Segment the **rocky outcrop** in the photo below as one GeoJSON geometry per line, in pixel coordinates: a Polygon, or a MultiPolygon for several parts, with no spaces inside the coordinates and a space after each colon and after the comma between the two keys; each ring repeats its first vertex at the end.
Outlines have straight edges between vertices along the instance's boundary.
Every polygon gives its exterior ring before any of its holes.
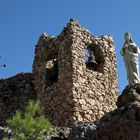
{"type": "Polygon", "coordinates": [[[137,85],[132,86],[134,87],[126,86],[127,87],[123,90],[122,94],[118,97],[117,103],[116,103],[118,107],[120,107],[125,106],[131,102],[136,101],[140,102],[140,84],[135,84],[137,85]]]}
{"type": "Polygon", "coordinates": [[[32,99],[36,99],[36,94],[34,90],[33,83],[32,85],[32,80],[33,78],[31,73],[19,73],[21,74],[17,74],[17,75],[7,79],[1,79],[0,82],[0,124],[1,126],[5,125],[5,120],[10,117],[11,117],[15,114],[16,110],[20,110],[23,109],[27,102],[32,99]]]}
{"type": "Polygon", "coordinates": [[[93,140],[139,140],[140,138],[140,103],[136,101],[134,102],[133,102],[124,107],[122,107],[104,116],[100,121],[98,130],[96,135],[96,139],[93,140]]]}
{"type": "Polygon", "coordinates": [[[114,111],[107,114],[99,121],[98,128],[96,132],[96,138],[93,140],[139,140],[140,138],[140,86],[139,84],[132,87],[127,86],[122,93],[118,99],[117,103],[118,109],[114,110],[114,111]]]}
{"type": "Polygon", "coordinates": [[[102,117],[99,121],[93,122],[89,122],[83,123],[85,122],[80,122],[73,127],[72,130],[69,135],[69,140],[140,140],[140,84],[138,84],[134,86],[126,86],[122,93],[118,98],[117,103],[118,108],[113,111],[108,113],[102,117]]]}

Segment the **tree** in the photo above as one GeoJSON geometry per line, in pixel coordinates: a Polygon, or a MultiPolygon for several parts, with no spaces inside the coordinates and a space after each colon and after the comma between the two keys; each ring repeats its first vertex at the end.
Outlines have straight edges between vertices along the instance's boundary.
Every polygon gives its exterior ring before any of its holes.
{"type": "Polygon", "coordinates": [[[10,129],[12,129],[15,133],[13,140],[45,140],[44,132],[45,133],[51,133],[55,132],[55,131],[48,119],[43,115],[43,110],[44,110],[39,101],[30,101],[26,107],[24,112],[17,111],[15,115],[12,119],[7,120],[7,123],[10,129]]]}

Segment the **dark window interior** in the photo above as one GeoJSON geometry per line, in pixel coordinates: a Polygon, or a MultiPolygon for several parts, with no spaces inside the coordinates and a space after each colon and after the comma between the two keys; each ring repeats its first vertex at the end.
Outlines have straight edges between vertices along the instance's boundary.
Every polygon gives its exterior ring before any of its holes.
{"type": "Polygon", "coordinates": [[[56,82],[58,81],[58,59],[56,58],[54,59],[52,59],[47,62],[46,67],[46,82],[47,86],[51,86],[52,85],[56,82]]]}
{"type": "Polygon", "coordinates": [[[93,46],[92,45],[88,46],[84,51],[85,55],[85,60],[86,68],[92,70],[100,72],[103,72],[104,58],[103,54],[99,46],[93,46]]]}

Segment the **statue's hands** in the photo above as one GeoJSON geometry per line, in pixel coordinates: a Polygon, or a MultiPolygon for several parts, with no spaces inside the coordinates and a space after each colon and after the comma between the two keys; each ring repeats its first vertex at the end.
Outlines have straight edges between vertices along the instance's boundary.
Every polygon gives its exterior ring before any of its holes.
{"type": "Polygon", "coordinates": [[[135,48],[133,47],[134,48],[130,47],[132,48],[124,47],[126,48],[122,48],[121,53],[122,54],[123,52],[123,56],[125,53],[125,55],[136,56],[138,55],[138,51],[136,47],[135,48]]]}
{"type": "Polygon", "coordinates": [[[138,55],[138,47],[137,46],[132,44],[131,46],[130,44],[130,51],[134,53],[137,53],[138,55]]]}
{"type": "Polygon", "coordinates": [[[138,49],[136,48],[134,48],[134,53],[138,53],[138,49]]]}

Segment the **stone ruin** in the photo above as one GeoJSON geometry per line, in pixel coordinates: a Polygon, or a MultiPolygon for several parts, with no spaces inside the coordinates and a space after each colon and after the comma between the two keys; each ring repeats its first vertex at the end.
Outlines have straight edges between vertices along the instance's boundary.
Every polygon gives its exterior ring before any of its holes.
{"type": "Polygon", "coordinates": [[[76,122],[84,120],[97,120],[101,118],[104,114],[116,108],[116,100],[118,96],[118,86],[116,66],[116,58],[114,48],[114,44],[113,40],[111,36],[103,36],[97,37],[93,35],[88,31],[80,26],[75,20],[71,19],[62,32],[57,37],[49,36],[44,33],[41,35],[36,46],[35,53],[35,58],[33,64],[33,72],[32,72],[34,79],[34,87],[38,97],[44,105],[46,110],[46,114],[55,126],[73,126],[76,122]],[[95,63],[90,62],[90,57],[86,61],[85,54],[88,50],[92,51],[94,55],[95,63]]]}
{"type": "Polygon", "coordinates": [[[22,73],[8,79],[0,79],[0,125],[4,125],[7,118],[13,116],[13,115],[17,109],[22,109],[29,99],[40,99],[45,108],[46,115],[51,121],[55,126],[73,126],[76,122],[83,121],[94,121],[98,120],[105,114],[115,109],[118,95],[118,85],[117,76],[116,59],[113,40],[111,36],[103,36],[97,37],[93,35],[88,31],[80,26],[75,20],[71,19],[64,29],[59,35],[55,37],[46,35],[45,33],[41,34],[35,48],[35,56],[33,64],[33,69],[32,73],[22,73]],[[86,55],[88,55],[88,49],[92,52],[94,56],[94,62],[96,63],[92,63],[89,55],[86,61],[86,55]]]}

